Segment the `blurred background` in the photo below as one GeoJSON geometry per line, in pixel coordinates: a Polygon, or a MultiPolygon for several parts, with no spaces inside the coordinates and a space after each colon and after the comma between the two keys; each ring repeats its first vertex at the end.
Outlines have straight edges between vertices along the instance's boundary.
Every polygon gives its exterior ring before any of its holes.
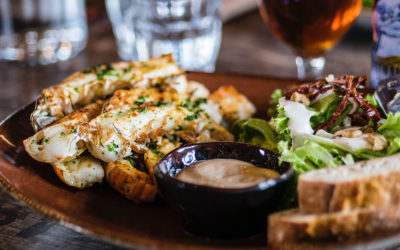
{"type": "MultiPolygon", "coordinates": [[[[34,100],[43,88],[57,84],[64,78],[72,73],[101,63],[121,60],[118,55],[118,49],[110,21],[107,15],[104,1],[92,0],[86,0],[87,26],[87,39],[86,46],[77,56],[46,65],[36,64],[32,66],[27,63],[0,61],[0,83],[2,87],[0,91],[0,118],[3,119],[6,115],[22,105],[34,100]]],[[[221,45],[215,65],[215,72],[233,72],[243,74],[252,74],[288,78],[296,78],[297,73],[294,61],[295,57],[287,46],[275,38],[262,20],[258,10],[256,0],[243,1],[239,0],[224,0],[221,9],[221,13],[223,24],[221,45]]],[[[371,62],[372,27],[371,22],[371,1],[364,1],[364,8],[351,29],[337,45],[327,53],[325,73],[344,74],[369,75],[371,62]]],[[[1,0],[2,3],[9,0],[1,0]]]]}
{"type": "MultiPolygon", "coordinates": [[[[101,63],[119,61],[118,47],[110,20],[107,14],[105,1],[96,0],[86,0],[85,4],[86,8],[82,15],[79,8],[72,11],[80,21],[83,16],[84,23],[75,24],[82,28],[78,33],[80,41],[75,53],[71,49],[73,45],[71,40],[67,40],[62,51],[54,57],[50,52],[46,52],[51,61],[18,61],[0,60],[0,121],[8,115],[23,105],[30,103],[38,96],[42,89],[58,83],[72,73],[101,63]]],[[[295,56],[289,48],[274,36],[263,21],[258,10],[256,0],[224,0],[221,7],[222,39],[215,58],[215,71],[267,76],[275,78],[284,78],[297,79],[297,72],[295,62],[295,56]]],[[[65,247],[69,248],[96,249],[113,249],[114,247],[56,224],[27,206],[22,202],[12,198],[0,184],[0,249],[41,249],[65,247]]],[[[371,64],[372,25],[371,20],[372,0],[362,2],[364,6],[360,15],[350,30],[338,44],[326,54],[326,64],[324,73],[366,75],[370,74],[371,64]]],[[[7,12],[3,11],[0,15],[0,28],[6,29],[6,22],[7,12]]],[[[15,0],[0,0],[0,6],[5,10],[5,5],[15,0]]],[[[29,34],[28,41],[35,41],[35,34],[29,34]]],[[[43,44],[55,49],[53,42],[43,44]]],[[[68,7],[73,1],[66,0],[65,3],[68,7]]]]}

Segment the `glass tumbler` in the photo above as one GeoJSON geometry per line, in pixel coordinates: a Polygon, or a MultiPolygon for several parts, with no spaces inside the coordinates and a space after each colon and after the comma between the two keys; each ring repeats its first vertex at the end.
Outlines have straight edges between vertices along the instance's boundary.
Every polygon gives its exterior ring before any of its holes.
{"type": "Polygon", "coordinates": [[[378,87],[378,83],[382,80],[392,76],[400,74],[400,1],[396,0],[375,0],[372,16],[373,28],[372,64],[371,75],[370,80],[372,87],[378,87]]]}
{"type": "Polygon", "coordinates": [[[216,59],[218,54],[221,40],[221,35],[222,23],[220,18],[219,11],[221,4],[221,0],[106,0],[106,5],[108,14],[113,26],[113,29],[118,45],[119,56],[124,60],[146,60],[152,57],[156,57],[168,53],[172,53],[177,63],[186,70],[193,70],[210,72],[214,71],[216,59]]]}
{"type": "Polygon", "coordinates": [[[0,0],[0,61],[25,61],[31,64],[48,64],[60,61],[64,61],[76,55],[85,48],[87,40],[87,27],[85,5],[84,0],[0,0]]]}

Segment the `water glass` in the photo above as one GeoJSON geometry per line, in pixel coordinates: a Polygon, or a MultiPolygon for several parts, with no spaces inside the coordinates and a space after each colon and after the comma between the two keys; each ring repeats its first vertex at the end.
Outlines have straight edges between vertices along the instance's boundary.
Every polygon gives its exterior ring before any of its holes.
{"type": "Polygon", "coordinates": [[[372,56],[371,83],[372,87],[377,87],[379,82],[382,80],[395,75],[400,74],[400,6],[400,2],[397,0],[374,0],[374,7],[372,15],[373,27],[373,37],[372,56]]]}
{"type": "Polygon", "coordinates": [[[221,40],[221,34],[222,24],[219,12],[221,4],[221,0],[106,0],[106,5],[108,14],[113,26],[113,29],[118,45],[119,56],[125,60],[146,60],[152,57],[156,57],[168,53],[173,53],[175,59],[178,64],[186,70],[194,70],[210,72],[214,70],[221,40]]]}
{"type": "Polygon", "coordinates": [[[0,61],[25,61],[31,64],[48,64],[60,61],[64,61],[76,55],[85,48],[87,40],[87,27],[85,5],[84,0],[0,0],[0,61]]]}

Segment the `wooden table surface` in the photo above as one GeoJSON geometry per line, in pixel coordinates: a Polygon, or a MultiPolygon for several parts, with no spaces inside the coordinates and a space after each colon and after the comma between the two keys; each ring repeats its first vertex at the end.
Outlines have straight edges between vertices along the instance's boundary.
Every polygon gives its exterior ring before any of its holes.
{"type": "MultiPolygon", "coordinates": [[[[71,60],[53,65],[29,67],[19,63],[10,63],[0,62],[0,119],[2,120],[15,110],[25,104],[32,102],[42,89],[58,83],[72,73],[96,64],[115,61],[119,60],[116,50],[116,46],[108,20],[104,17],[90,24],[90,32],[88,46],[81,54],[71,60]]],[[[238,72],[246,74],[269,75],[277,77],[296,77],[296,71],[293,56],[288,48],[274,38],[262,22],[259,13],[255,11],[224,24],[222,44],[215,71],[226,72],[238,72]]],[[[124,249],[116,246],[79,233],[53,222],[14,197],[0,184],[0,249],[124,249]]],[[[370,70],[370,52],[372,33],[370,25],[364,21],[359,21],[341,43],[328,53],[326,72],[338,74],[363,74],[368,75],[370,70]]]]}

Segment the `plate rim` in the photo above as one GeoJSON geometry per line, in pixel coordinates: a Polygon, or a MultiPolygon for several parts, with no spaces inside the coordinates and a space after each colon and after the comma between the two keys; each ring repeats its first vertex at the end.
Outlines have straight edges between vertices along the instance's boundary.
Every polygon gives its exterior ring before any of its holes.
{"type": "MultiPolygon", "coordinates": [[[[139,236],[135,237],[133,241],[127,241],[120,237],[116,237],[110,234],[106,231],[99,230],[99,227],[88,228],[78,223],[77,219],[71,218],[63,214],[63,213],[30,198],[24,194],[12,185],[0,174],[0,182],[5,188],[11,196],[17,200],[22,202],[59,225],[63,226],[77,232],[104,242],[127,248],[142,249],[147,248],[189,249],[232,249],[229,247],[220,245],[216,246],[208,245],[194,245],[180,244],[179,242],[154,240],[145,238],[141,240],[139,236]]],[[[344,245],[343,249],[354,249],[362,247],[367,248],[394,246],[394,242],[400,245],[400,232],[396,232],[373,240],[369,242],[362,242],[360,243],[354,242],[349,246],[344,245]]],[[[289,81],[293,81],[293,83],[299,83],[299,80],[291,78],[286,78],[263,75],[259,75],[225,72],[217,72],[211,73],[188,71],[187,74],[204,75],[234,76],[264,80],[289,81]]],[[[6,122],[32,105],[35,105],[36,100],[22,106],[5,117],[0,123],[1,128],[6,122]]],[[[0,153],[0,165],[6,164],[15,165],[0,153]]],[[[252,249],[268,249],[267,245],[261,246],[251,246],[252,249]]],[[[243,248],[246,246],[239,246],[235,248],[243,248]]],[[[337,246],[327,246],[328,248],[333,247],[339,247],[337,246]]]]}
{"type": "MultiPolygon", "coordinates": [[[[219,247],[202,245],[195,245],[191,246],[170,241],[168,242],[155,241],[144,239],[140,241],[140,237],[135,237],[135,242],[131,241],[125,241],[124,239],[118,238],[108,234],[107,231],[98,230],[97,228],[86,228],[83,226],[78,224],[76,220],[64,215],[63,213],[41,203],[33,200],[24,194],[12,185],[0,174],[0,182],[12,197],[23,202],[30,207],[33,208],[42,215],[46,216],[58,224],[66,227],[76,232],[93,237],[99,240],[127,248],[141,249],[146,248],[161,248],[184,249],[231,249],[228,247],[219,245],[219,247]]],[[[195,75],[206,75],[208,76],[213,75],[228,76],[232,77],[233,76],[263,80],[290,81],[298,82],[298,80],[290,78],[284,78],[262,75],[256,75],[231,72],[215,72],[211,73],[192,71],[186,71],[188,76],[195,75]]],[[[22,106],[5,117],[0,123],[0,127],[12,118],[30,107],[30,106],[35,105],[36,100],[35,100],[22,106]]],[[[16,165],[9,161],[4,155],[0,154],[0,164],[7,164],[16,165]]],[[[265,248],[266,246],[252,246],[252,248],[265,248]]]]}

